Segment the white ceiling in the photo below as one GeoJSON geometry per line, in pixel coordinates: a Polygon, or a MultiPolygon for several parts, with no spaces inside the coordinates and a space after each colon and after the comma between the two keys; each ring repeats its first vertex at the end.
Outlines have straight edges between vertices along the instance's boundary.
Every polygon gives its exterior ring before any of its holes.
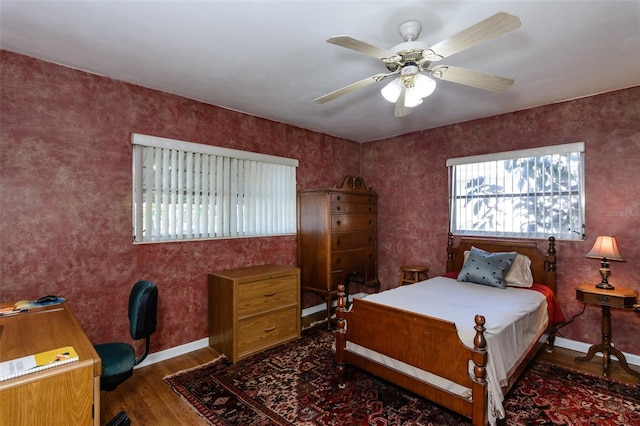
{"type": "Polygon", "coordinates": [[[368,141],[640,85],[640,1],[207,1],[0,1],[0,48],[268,119],[359,142],[368,141]],[[382,62],[372,57],[324,42],[329,36],[347,34],[387,50],[402,41],[396,26],[411,18],[422,22],[423,29],[419,39],[432,45],[502,10],[520,17],[522,27],[438,62],[516,79],[514,85],[505,92],[495,93],[439,80],[436,91],[407,117],[394,118],[394,105],[385,101],[379,91],[387,82],[376,83],[322,105],[313,103],[314,98],[372,75],[387,71],[382,62]]]}

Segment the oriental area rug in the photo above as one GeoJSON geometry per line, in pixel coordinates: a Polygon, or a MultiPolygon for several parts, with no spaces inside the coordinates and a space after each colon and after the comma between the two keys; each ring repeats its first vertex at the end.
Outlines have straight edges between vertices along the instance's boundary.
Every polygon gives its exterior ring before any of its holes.
{"type": "MultiPolygon", "coordinates": [[[[301,339],[261,353],[241,361],[234,365],[223,356],[210,363],[166,377],[165,381],[193,410],[213,425],[265,426],[270,425],[422,425],[445,426],[471,425],[469,420],[400,388],[353,367],[347,367],[345,374],[346,388],[338,389],[334,358],[334,335],[323,328],[315,327],[304,331],[301,339]]],[[[534,361],[505,398],[506,418],[499,421],[498,425],[563,425],[567,426],[618,425],[640,425],[640,386],[627,385],[604,377],[588,375],[540,361],[534,361]]]]}

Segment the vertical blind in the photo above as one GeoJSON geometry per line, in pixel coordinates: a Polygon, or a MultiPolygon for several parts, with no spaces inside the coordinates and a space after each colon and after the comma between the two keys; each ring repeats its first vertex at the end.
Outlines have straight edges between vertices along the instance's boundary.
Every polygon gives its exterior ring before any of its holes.
{"type": "Polygon", "coordinates": [[[296,234],[296,170],[298,160],[137,134],[133,134],[133,242],[151,242],[204,239],[296,234]]]}
{"type": "Polygon", "coordinates": [[[583,169],[584,143],[574,143],[523,150],[451,159],[447,161],[450,179],[450,209],[451,231],[456,234],[475,235],[513,236],[535,238],[547,238],[552,235],[562,239],[584,239],[584,183],[583,169]]]}

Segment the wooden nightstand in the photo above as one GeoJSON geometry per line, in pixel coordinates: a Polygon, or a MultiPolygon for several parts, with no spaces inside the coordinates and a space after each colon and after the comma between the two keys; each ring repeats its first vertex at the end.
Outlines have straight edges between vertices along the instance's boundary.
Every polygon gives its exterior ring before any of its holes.
{"type": "Polygon", "coordinates": [[[611,341],[612,333],[611,324],[610,307],[627,308],[633,308],[638,294],[636,290],[618,287],[612,290],[601,289],[592,284],[583,284],[576,288],[576,296],[577,300],[590,304],[602,306],[602,343],[591,346],[586,356],[575,358],[575,361],[584,362],[591,360],[597,352],[602,352],[603,356],[603,375],[609,376],[609,368],[610,356],[613,355],[618,359],[622,368],[630,374],[640,377],[640,373],[630,368],[627,363],[624,354],[613,346],[611,341]]]}

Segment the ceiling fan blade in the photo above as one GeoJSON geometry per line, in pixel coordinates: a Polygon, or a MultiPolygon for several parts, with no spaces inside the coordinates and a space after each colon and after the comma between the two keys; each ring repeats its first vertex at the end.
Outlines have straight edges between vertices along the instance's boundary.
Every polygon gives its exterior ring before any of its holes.
{"type": "Polygon", "coordinates": [[[438,79],[496,92],[500,92],[510,88],[515,80],[507,78],[472,70],[456,67],[443,65],[436,67],[430,71],[432,77],[438,79]]]}
{"type": "Polygon", "coordinates": [[[366,78],[357,82],[351,84],[322,96],[315,99],[314,98],[314,102],[318,104],[322,104],[360,88],[365,87],[369,85],[383,80],[389,76],[395,74],[400,70],[386,74],[384,73],[377,74],[366,78]]]}
{"type": "Polygon", "coordinates": [[[450,56],[463,50],[483,42],[520,27],[521,22],[518,17],[502,12],[501,12],[475,24],[468,28],[432,46],[430,50],[436,55],[428,60],[432,61],[439,60],[450,56]]]}
{"type": "Polygon", "coordinates": [[[406,90],[406,86],[402,83],[401,91],[399,96],[395,104],[394,115],[396,117],[403,117],[408,115],[412,113],[412,108],[407,107],[405,106],[406,90]]]}
{"type": "Polygon", "coordinates": [[[381,60],[387,59],[396,56],[393,52],[377,47],[347,35],[335,36],[329,38],[327,42],[363,53],[381,60]]]}

